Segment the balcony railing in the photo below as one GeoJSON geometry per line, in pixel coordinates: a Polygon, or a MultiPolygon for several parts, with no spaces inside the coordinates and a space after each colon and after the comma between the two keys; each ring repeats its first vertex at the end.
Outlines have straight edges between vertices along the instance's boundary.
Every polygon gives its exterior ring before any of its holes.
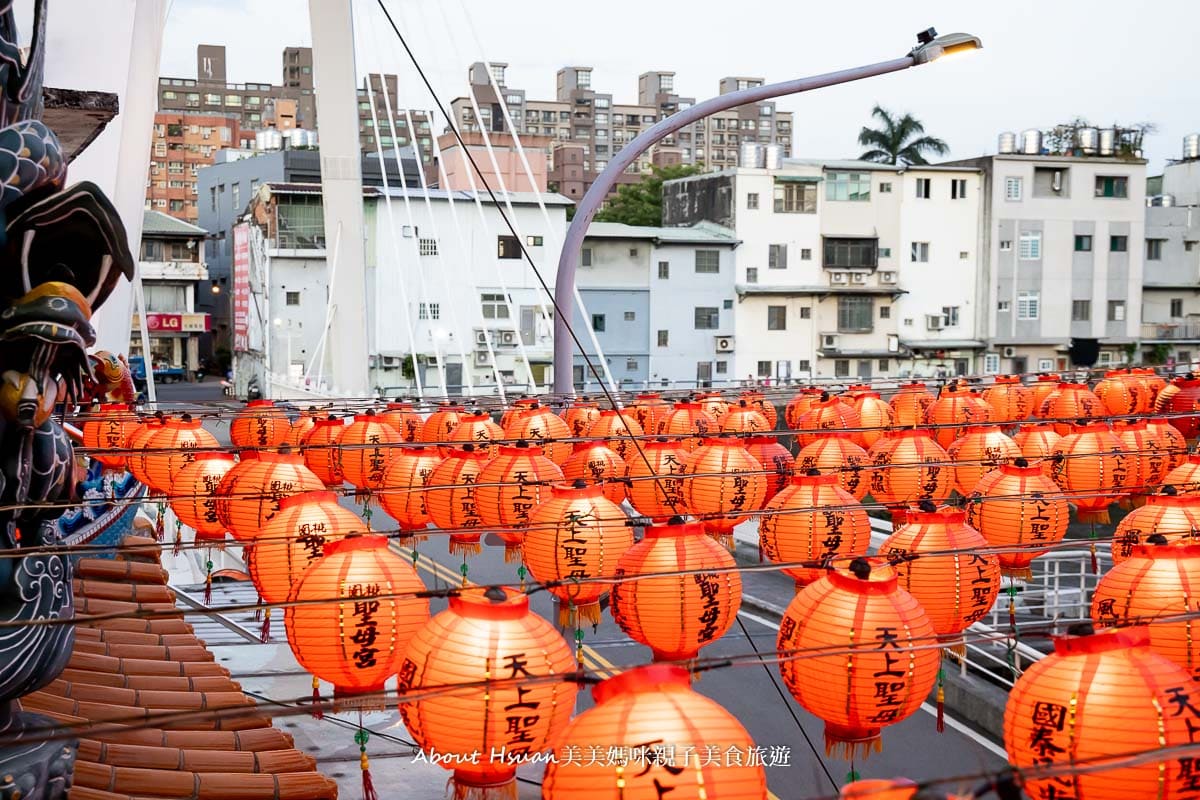
{"type": "Polygon", "coordinates": [[[1200,321],[1190,320],[1186,321],[1150,323],[1152,322],[1144,322],[1141,327],[1141,338],[1145,340],[1177,340],[1200,339],[1200,321]]]}

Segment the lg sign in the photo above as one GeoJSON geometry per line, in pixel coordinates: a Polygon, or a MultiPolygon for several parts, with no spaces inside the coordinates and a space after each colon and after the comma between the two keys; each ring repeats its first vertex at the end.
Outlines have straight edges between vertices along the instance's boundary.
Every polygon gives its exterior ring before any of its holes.
{"type": "Polygon", "coordinates": [[[147,328],[151,331],[182,331],[182,316],[177,314],[147,314],[147,328]]]}

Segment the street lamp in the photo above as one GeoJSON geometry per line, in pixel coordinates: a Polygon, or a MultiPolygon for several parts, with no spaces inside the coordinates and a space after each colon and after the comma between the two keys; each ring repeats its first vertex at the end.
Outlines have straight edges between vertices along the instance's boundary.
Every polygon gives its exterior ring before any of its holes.
{"type": "MultiPolygon", "coordinates": [[[[612,157],[607,166],[597,177],[577,206],[573,220],[567,230],[556,273],[555,302],[560,310],[570,308],[573,301],[578,257],[588,226],[622,173],[652,146],[667,136],[716,112],[777,97],[845,83],[898,71],[931,62],[943,56],[982,48],[979,37],[961,33],[940,36],[931,28],[918,34],[918,45],[903,57],[870,65],[730,92],[693,105],[662,120],[641,133],[612,157]]],[[[556,314],[554,321],[554,391],[565,396],[572,391],[573,342],[568,329],[568,314],[556,314]]]]}

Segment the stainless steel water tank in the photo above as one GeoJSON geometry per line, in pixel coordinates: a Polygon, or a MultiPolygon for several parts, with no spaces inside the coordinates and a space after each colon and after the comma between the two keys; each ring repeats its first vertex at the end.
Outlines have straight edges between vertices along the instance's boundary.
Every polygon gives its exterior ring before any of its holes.
{"type": "Polygon", "coordinates": [[[1183,159],[1193,159],[1200,158],[1200,133],[1193,133],[1185,136],[1183,140],[1183,159]]]}
{"type": "Polygon", "coordinates": [[[740,167],[747,168],[763,168],[765,165],[765,149],[757,143],[753,142],[739,144],[739,158],[738,163],[740,167]]]}
{"type": "Polygon", "coordinates": [[[257,150],[263,151],[282,150],[283,143],[282,134],[277,130],[271,129],[260,131],[255,134],[255,145],[257,150]]]}
{"type": "Polygon", "coordinates": [[[1077,130],[1077,142],[1079,147],[1085,155],[1090,155],[1094,154],[1098,151],[1100,134],[1098,129],[1094,127],[1084,127],[1077,130]]]}
{"type": "Polygon", "coordinates": [[[1021,153],[1029,155],[1037,155],[1041,153],[1042,145],[1042,134],[1040,130],[1034,129],[1030,129],[1022,132],[1021,137],[1021,153]]]}
{"type": "Polygon", "coordinates": [[[781,145],[773,144],[764,146],[764,165],[766,169],[773,170],[777,170],[782,166],[783,152],[783,148],[781,145]]]}
{"type": "Polygon", "coordinates": [[[1017,142],[1017,135],[1013,132],[1003,132],[999,135],[998,150],[999,154],[1011,154],[1016,152],[1017,142]]]}
{"type": "Polygon", "coordinates": [[[1099,154],[1102,156],[1109,156],[1113,155],[1115,151],[1116,132],[1113,128],[1100,129],[1099,136],[1099,154]]]}

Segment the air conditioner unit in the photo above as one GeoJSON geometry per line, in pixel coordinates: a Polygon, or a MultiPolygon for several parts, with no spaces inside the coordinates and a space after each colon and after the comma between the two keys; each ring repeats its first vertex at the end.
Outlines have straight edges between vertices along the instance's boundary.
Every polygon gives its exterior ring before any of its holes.
{"type": "Polygon", "coordinates": [[[384,356],[382,359],[382,366],[385,368],[396,368],[401,365],[401,361],[400,357],[394,356],[384,356]]]}
{"type": "Polygon", "coordinates": [[[489,355],[486,351],[476,351],[474,354],[474,367],[486,367],[490,366],[489,355]]]}
{"type": "Polygon", "coordinates": [[[847,284],[847,273],[843,272],[831,272],[830,279],[831,283],[836,284],[847,284]]]}
{"type": "Polygon", "coordinates": [[[864,285],[866,282],[866,277],[867,277],[865,273],[850,273],[850,283],[858,285],[864,285]]]}
{"type": "Polygon", "coordinates": [[[823,335],[822,340],[822,348],[828,350],[836,350],[838,345],[838,335],[823,335]]]}
{"type": "Polygon", "coordinates": [[[879,274],[879,280],[881,284],[893,284],[897,283],[897,273],[893,271],[881,271],[879,274]]]}
{"type": "Polygon", "coordinates": [[[726,353],[733,352],[735,347],[735,340],[733,336],[720,336],[716,338],[716,352],[721,353],[726,353]]]}
{"type": "Polygon", "coordinates": [[[944,325],[944,318],[940,315],[926,315],[926,329],[932,331],[938,331],[943,329],[944,325]]]}
{"type": "Polygon", "coordinates": [[[478,345],[486,345],[488,341],[487,331],[483,329],[474,329],[475,343],[478,345]]]}
{"type": "Polygon", "coordinates": [[[502,331],[500,338],[502,344],[511,345],[516,344],[516,337],[517,335],[515,331],[502,331]]]}
{"type": "Polygon", "coordinates": [[[1004,358],[1013,358],[1017,356],[1017,351],[1015,347],[1011,346],[1007,346],[1002,349],[1002,354],[1004,358]]]}

